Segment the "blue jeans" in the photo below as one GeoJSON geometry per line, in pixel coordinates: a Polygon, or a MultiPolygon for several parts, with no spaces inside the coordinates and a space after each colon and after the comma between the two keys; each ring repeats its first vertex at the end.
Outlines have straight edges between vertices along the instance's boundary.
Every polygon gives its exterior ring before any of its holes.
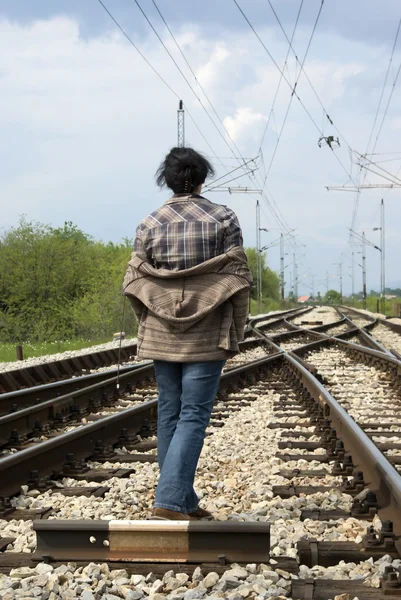
{"type": "Polygon", "coordinates": [[[203,445],[205,434],[218,388],[221,372],[226,361],[218,361],[191,363],[180,363],[154,360],[154,368],[159,393],[158,400],[158,460],[160,471],[160,476],[156,492],[155,507],[163,508],[188,514],[197,510],[198,499],[193,487],[196,468],[203,445]]]}

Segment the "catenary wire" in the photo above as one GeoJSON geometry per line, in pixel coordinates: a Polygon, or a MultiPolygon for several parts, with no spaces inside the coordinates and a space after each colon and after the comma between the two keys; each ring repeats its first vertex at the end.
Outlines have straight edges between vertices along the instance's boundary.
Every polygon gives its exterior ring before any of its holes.
{"type": "Polygon", "coordinates": [[[330,116],[316,90],[313,84],[303,66],[300,62],[296,52],[292,44],[293,38],[289,39],[287,34],[276,11],[273,6],[270,0],[268,0],[269,5],[286,39],[289,44],[289,50],[293,50],[292,51],[296,60],[300,66],[300,69],[310,86],[313,92],[323,111],[324,117],[332,126],[345,143],[346,145],[350,147],[350,145],[344,136],[339,130],[330,116]]]}
{"type": "MultiPolygon", "coordinates": [[[[146,57],[139,49],[132,39],[126,32],[120,24],[101,0],[98,0],[99,3],[124,36],[155,74],[163,83],[178,100],[182,100],[179,94],[174,90],[157,70],[150,62],[146,57]]],[[[206,138],[201,129],[197,124],[195,120],[190,111],[186,107],[186,111],[190,119],[201,136],[211,151],[213,156],[220,162],[216,153],[206,138]]]]}
{"type": "MultiPolygon", "coordinates": [[[[283,75],[284,69],[287,64],[288,59],[290,51],[290,47],[289,45],[287,52],[284,63],[283,68],[276,90],[273,100],[272,106],[262,137],[260,144],[260,148],[262,148],[264,141],[270,122],[270,120],[273,115],[275,104],[277,100],[278,95],[283,79],[283,75]]],[[[293,30],[290,43],[290,45],[295,35],[303,5],[304,1],[305,0],[301,0],[293,30]]]]}
{"type": "MultiPolygon", "coordinates": [[[[292,93],[298,100],[311,121],[321,136],[323,137],[323,133],[319,126],[292,85],[268,49],[250,21],[239,4],[237,0],[233,0],[234,3],[251,29],[270,58],[276,67],[282,75],[284,80],[290,88],[292,93]]],[[[333,149],[332,152],[337,161],[347,175],[349,180],[350,180],[354,183],[352,176],[342,162],[333,149]]],[[[321,0],[322,5],[325,0],[321,0]]]]}
{"type": "MultiPolygon", "coordinates": [[[[227,139],[216,124],[201,99],[192,86],[176,61],[160,36],[140,4],[138,0],[134,0],[134,1],[138,8],[167,53],[179,72],[199,103],[220,136],[230,151],[239,163],[244,162],[242,158],[241,154],[231,138],[219,116],[213,106],[212,108],[218,118],[224,129],[224,130],[236,149],[239,155],[239,157],[235,155],[235,154],[227,139]]],[[[199,83],[197,84],[201,87],[199,83]]]]}
{"type": "MultiPolygon", "coordinates": [[[[287,108],[281,128],[267,171],[265,178],[264,185],[265,185],[273,164],[277,151],[281,138],[283,131],[285,127],[295,93],[291,93],[290,99],[287,108]]],[[[296,80],[294,84],[294,92],[296,89],[303,70],[304,65],[318,24],[322,10],[324,2],[321,2],[319,9],[309,40],[302,62],[300,65],[300,71],[296,80]]],[[[290,47],[292,43],[289,41],[290,47]]]]}

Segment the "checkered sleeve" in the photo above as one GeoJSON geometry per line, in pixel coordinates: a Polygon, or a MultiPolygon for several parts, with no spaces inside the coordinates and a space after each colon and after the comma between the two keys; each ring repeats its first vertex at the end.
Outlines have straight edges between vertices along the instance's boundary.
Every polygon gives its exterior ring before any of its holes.
{"type": "Polygon", "coordinates": [[[139,225],[136,230],[136,235],[134,243],[134,248],[133,248],[136,253],[145,259],[147,258],[147,253],[144,233],[140,225],[139,225]]]}
{"type": "Polygon", "coordinates": [[[241,228],[236,214],[232,211],[230,209],[224,223],[223,246],[223,253],[227,252],[234,247],[243,246],[243,240],[241,228]]]}

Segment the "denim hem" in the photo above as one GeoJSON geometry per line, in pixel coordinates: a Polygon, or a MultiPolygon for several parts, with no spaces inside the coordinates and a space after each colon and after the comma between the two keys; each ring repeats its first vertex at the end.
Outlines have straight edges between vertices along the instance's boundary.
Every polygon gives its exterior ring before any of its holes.
{"type": "Polygon", "coordinates": [[[186,510],[186,514],[191,514],[197,511],[198,509],[198,507],[194,508],[192,508],[188,510],[186,510]]]}
{"type": "Polygon", "coordinates": [[[186,511],[181,508],[176,506],[177,505],[172,505],[155,502],[154,504],[154,508],[162,508],[174,511],[179,512],[183,514],[187,514],[186,511]]]}

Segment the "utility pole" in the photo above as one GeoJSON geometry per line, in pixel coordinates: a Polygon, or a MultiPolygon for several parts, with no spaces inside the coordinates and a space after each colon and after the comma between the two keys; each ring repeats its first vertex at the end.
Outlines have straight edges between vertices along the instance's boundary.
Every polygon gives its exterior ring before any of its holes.
{"type": "Polygon", "coordinates": [[[381,309],[383,314],[385,314],[385,215],[384,198],[381,201],[381,298],[382,304],[381,309]]]}
{"type": "Polygon", "coordinates": [[[329,275],[327,270],[326,273],[326,278],[325,282],[326,281],[325,285],[326,289],[326,294],[327,294],[329,287],[329,275]]]}
{"type": "Polygon", "coordinates": [[[179,102],[179,107],[177,111],[177,147],[185,147],[185,112],[183,106],[183,102],[181,99],[179,102]]]}
{"type": "Polygon", "coordinates": [[[355,304],[355,300],[354,295],[355,291],[354,284],[355,280],[354,275],[354,251],[352,251],[352,260],[351,269],[352,287],[352,303],[353,307],[355,304]]]}
{"type": "Polygon", "coordinates": [[[342,278],[342,263],[341,262],[337,263],[334,263],[332,264],[338,266],[339,270],[339,274],[340,290],[340,302],[342,305],[343,297],[342,278]]]}
{"type": "Polygon", "coordinates": [[[284,237],[282,232],[280,235],[280,274],[281,296],[281,305],[282,309],[284,307],[285,297],[285,291],[284,270],[285,269],[284,262],[284,237]]]}
{"type": "Polygon", "coordinates": [[[362,232],[362,270],[363,292],[363,308],[366,309],[367,303],[366,281],[366,247],[365,232],[362,232]]]}
{"type": "Polygon", "coordinates": [[[297,265],[296,260],[295,253],[293,253],[293,269],[294,289],[294,294],[295,298],[294,301],[297,302],[298,298],[298,282],[297,265]]]}
{"type": "Polygon", "coordinates": [[[384,201],[382,198],[380,209],[380,218],[381,228],[380,226],[381,234],[381,311],[385,316],[385,216],[384,201]]]}
{"type": "Polygon", "coordinates": [[[261,249],[260,226],[260,204],[258,199],[256,202],[256,267],[257,293],[258,313],[260,314],[262,310],[262,264],[261,249]]]}
{"type": "Polygon", "coordinates": [[[311,278],[311,296],[314,300],[315,293],[314,292],[314,276],[312,273],[311,278]]]}

